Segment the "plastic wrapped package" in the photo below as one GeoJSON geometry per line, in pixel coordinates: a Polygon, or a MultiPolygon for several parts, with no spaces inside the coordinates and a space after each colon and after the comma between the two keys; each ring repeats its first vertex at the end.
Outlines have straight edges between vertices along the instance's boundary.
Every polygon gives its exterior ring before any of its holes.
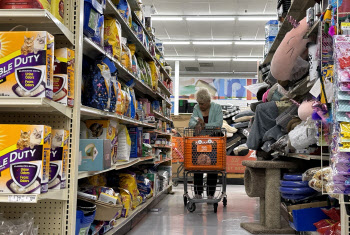
{"type": "Polygon", "coordinates": [[[124,98],[123,93],[121,88],[121,84],[118,82],[117,81],[118,92],[117,96],[116,113],[122,115],[123,115],[124,111],[124,98]]]}
{"type": "Polygon", "coordinates": [[[119,125],[118,132],[118,142],[117,157],[117,161],[129,161],[131,149],[131,141],[127,128],[123,125],[119,125]]]}
{"type": "Polygon", "coordinates": [[[122,188],[120,188],[120,194],[122,199],[123,207],[121,216],[125,218],[128,217],[130,211],[132,207],[132,197],[131,193],[127,190],[122,188]]]}
{"type": "Polygon", "coordinates": [[[148,62],[150,68],[151,76],[151,87],[155,90],[157,90],[158,86],[158,80],[160,76],[159,75],[159,70],[155,64],[155,63],[153,60],[152,62],[148,62]]]}
{"type": "Polygon", "coordinates": [[[18,219],[8,219],[4,218],[0,213],[0,234],[3,235],[37,235],[38,233],[38,227],[34,225],[34,214],[31,212],[26,212],[18,219]]]}
{"type": "Polygon", "coordinates": [[[123,173],[119,174],[119,186],[124,189],[128,190],[131,194],[133,198],[137,198],[135,197],[139,196],[139,192],[137,188],[136,178],[136,174],[131,172],[127,173],[123,173]]]}
{"type": "Polygon", "coordinates": [[[121,62],[125,67],[126,68],[131,72],[132,72],[132,61],[131,54],[130,50],[126,44],[126,40],[124,37],[122,40],[122,51],[121,62]]]}
{"type": "Polygon", "coordinates": [[[316,173],[317,171],[321,170],[321,167],[314,167],[316,168],[311,168],[304,172],[302,176],[302,181],[310,181],[316,173]]]}
{"type": "Polygon", "coordinates": [[[113,19],[106,19],[104,23],[104,43],[105,41],[104,47],[105,51],[120,61],[121,61],[122,48],[121,41],[121,26],[120,24],[117,20],[113,19]]]}
{"type": "MultiPolygon", "coordinates": [[[[340,124],[340,132],[341,130],[340,134],[341,136],[346,138],[350,138],[350,123],[343,122],[341,123],[340,124]]],[[[350,108],[350,103],[349,106],[350,108]]]]}
{"type": "Polygon", "coordinates": [[[350,92],[346,91],[343,91],[337,90],[337,92],[336,96],[337,100],[345,100],[350,101],[350,92]]]}
{"type": "Polygon", "coordinates": [[[118,9],[123,18],[124,18],[125,22],[127,22],[130,28],[132,27],[132,19],[130,6],[127,0],[119,0],[119,2],[117,6],[118,9]]]}
{"type": "Polygon", "coordinates": [[[310,117],[307,121],[303,121],[298,125],[288,134],[291,145],[296,149],[304,149],[308,147],[313,144],[317,143],[317,137],[316,139],[317,134],[317,130],[315,126],[315,124],[310,117]]]}

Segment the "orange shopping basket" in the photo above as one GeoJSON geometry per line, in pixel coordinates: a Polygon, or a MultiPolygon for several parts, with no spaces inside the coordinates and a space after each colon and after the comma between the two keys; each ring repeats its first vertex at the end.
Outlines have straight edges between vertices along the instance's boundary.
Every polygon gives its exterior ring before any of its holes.
{"type": "Polygon", "coordinates": [[[196,134],[194,129],[190,128],[186,128],[184,132],[184,141],[185,145],[184,152],[184,166],[185,170],[212,171],[224,171],[226,167],[226,130],[219,128],[207,128],[196,134]]]}
{"type": "Polygon", "coordinates": [[[182,137],[172,137],[172,161],[173,163],[184,162],[184,138],[182,137]]]}

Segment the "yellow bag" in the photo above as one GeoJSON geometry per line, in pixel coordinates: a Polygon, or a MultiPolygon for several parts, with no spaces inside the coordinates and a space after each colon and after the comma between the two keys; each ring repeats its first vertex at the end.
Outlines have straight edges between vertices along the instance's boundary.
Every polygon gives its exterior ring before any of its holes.
{"type": "Polygon", "coordinates": [[[128,217],[129,211],[132,207],[132,197],[129,191],[125,189],[120,188],[120,193],[122,200],[123,205],[122,216],[123,217],[125,218],[128,217]]]}
{"type": "Polygon", "coordinates": [[[118,82],[117,81],[118,89],[118,94],[117,98],[116,111],[117,114],[123,115],[123,109],[124,103],[123,96],[121,88],[121,84],[118,82]]]}
{"type": "Polygon", "coordinates": [[[122,58],[121,62],[124,66],[126,68],[131,72],[132,72],[132,59],[130,50],[127,46],[123,44],[122,47],[122,58]]]}
{"type": "Polygon", "coordinates": [[[117,20],[113,19],[106,19],[104,22],[104,37],[105,43],[104,48],[106,52],[111,54],[112,55],[120,61],[121,61],[121,28],[120,24],[117,20]]]}
{"type": "Polygon", "coordinates": [[[151,72],[152,84],[152,88],[155,90],[159,89],[158,88],[159,71],[159,70],[156,66],[154,61],[150,62],[148,62],[150,67],[151,72]]]}
{"type": "Polygon", "coordinates": [[[140,195],[137,187],[136,179],[134,175],[125,173],[121,173],[120,175],[119,173],[119,179],[120,177],[119,183],[120,187],[127,190],[131,193],[132,197],[135,198],[140,195]]]}

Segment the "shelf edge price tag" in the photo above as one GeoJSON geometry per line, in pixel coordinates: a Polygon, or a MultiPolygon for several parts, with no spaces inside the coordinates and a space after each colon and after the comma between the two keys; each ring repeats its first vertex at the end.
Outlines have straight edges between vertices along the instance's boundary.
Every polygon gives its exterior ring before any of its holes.
{"type": "Polygon", "coordinates": [[[38,200],[36,200],[37,196],[33,195],[8,195],[8,202],[12,202],[25,203],[34,203],[38,200]]]}

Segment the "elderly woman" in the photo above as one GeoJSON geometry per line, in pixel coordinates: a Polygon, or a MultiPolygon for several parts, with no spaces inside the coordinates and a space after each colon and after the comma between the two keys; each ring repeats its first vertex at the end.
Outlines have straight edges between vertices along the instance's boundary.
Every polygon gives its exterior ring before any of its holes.
{"type": "MultiPolygon", "coordinates": [[[[190,128],[195,128],[196,132],[200,132],[203,128],[208,127],[216,127],[221,128],[223,124],[223,116],[222,109],[220,105],[213,102],[211,102],[211,97],[208,90],[202,87],[196,94],[196,99],[198,103],[194,108],[193,113],[190,120],[189,125],[190,128]]],[[[202,198],[203,188],[203,173],[194,173],[195,198],[200,199],[202,198]]],[[[217,174],[208,174],[207,179],[207,194],[209,199],[213,198],[216,188],[217,178],[217,174]]]]}

